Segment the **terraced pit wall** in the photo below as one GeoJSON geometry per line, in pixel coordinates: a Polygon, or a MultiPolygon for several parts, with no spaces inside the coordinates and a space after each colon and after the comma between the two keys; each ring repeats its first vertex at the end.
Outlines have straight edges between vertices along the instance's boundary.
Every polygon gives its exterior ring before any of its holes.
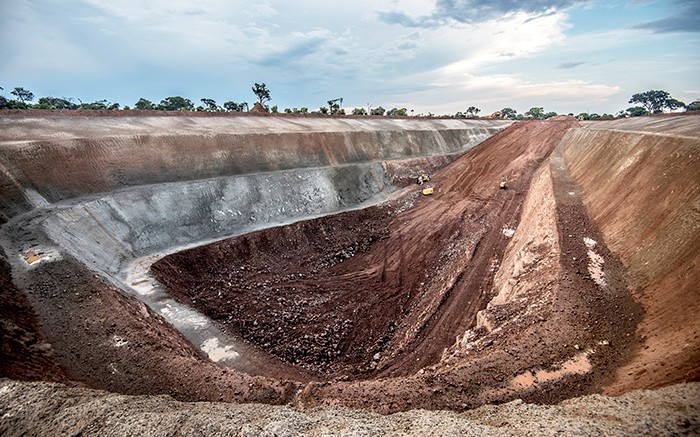
{"type": "Polygon", "coordinates": [[[401,159],[442,156],[463,152],[507,126],[508,122],[472,120],[404,120],[272,118],[268,117],[191,118],[187,117],[59,117],[21,117],[0,119],[2,150],[0,156],[2,189],[9,195],[3,196],[0,212],[7,218],[30,209],[42,198],[51,203],[63,200],[135,186],[172,182],[180,182],[294,169],[363,164],[401,159]]]}
{"type": "Polygon", "coordinates": [[[0,216],[5,220],[33,209],[50,206],[52,214],[41,222],[51,239],[92,269],[108,275],[116,274],[127,260],[153,252],[346,209],[388,195],[396,185],[406,184],[417,171],[430,171],[506,127],[509,122],[466,120],[316,119],[272,117],[57,117],[0,119],[3,145],[0,155],[0,185],[5,193],[0,201],[0,216]]]}

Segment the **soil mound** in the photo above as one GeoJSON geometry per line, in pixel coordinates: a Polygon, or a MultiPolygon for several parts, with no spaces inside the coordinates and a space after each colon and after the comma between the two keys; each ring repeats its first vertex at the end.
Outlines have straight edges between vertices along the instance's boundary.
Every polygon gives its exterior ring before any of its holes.
{"type": "Polygon", "coordinates": [[[493,436],[552,435],[697,435],[700,431],[700,384],[685,384],[654,391],[642,391],[615,398],[596,395],[566,401],[559,405],[543,407],[516,401],[503,405],[485,407],[465,413],[435,412],[420,410],[386,416],[355,410],[324,408],[301,411],[290,408],[256,404],[183,403],[166,396],[152,397],[134,397],[83,389],[69,389],[58,384],[34,383],[23,384],[0,379],[0,408],[4,412],[0,424],[0,434],[7,436],[44,435],[90,435],[113,436],[136,435],[279,436],[338,435],[493,436]]]}

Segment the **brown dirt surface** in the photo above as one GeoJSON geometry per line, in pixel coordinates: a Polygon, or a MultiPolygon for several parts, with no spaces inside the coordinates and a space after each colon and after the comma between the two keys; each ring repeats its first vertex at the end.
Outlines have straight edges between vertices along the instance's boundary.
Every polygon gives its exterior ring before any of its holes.
{"type": "Polygon", "coordinates": [[[676,382],[700,380],[700,324],[696,323],[700,309],[700,184],[700,115],[687,115],[683,117],[661,117],[648,120],[617,121],[595,124],[567,135],[565,157],[572,169],[572,175],[582,190],[582,198],[591,218],[600,228],[609,248],[617,254],[624,265],[626,278],[635,298],[643,307],[646,313],[637,330],[642,343],[634,358],[617,372],[616,380],[605,389],[610,394],[621,394],[631,389],[657,387],[676,382]]]}
{"type": "Polygon", "coordinates": [[[40,380],[66,382],[67,378],[63,369],[57,366],[54,360],[52,346],[46,342],[46,337],[42,333],[31,305],[24,294],[12,283],[11,268],[4,255],[0,251],[0,286],[2,301],[0,308],[0,376],[17,380],[40,380]]]}
{"type": "MultiPolygon", "coordinates": [[[[116,392],[132,394],[168,394],[177,399],[189,401],[201,400],[239,402],[253,401],[276,404],[289,402],[295,390],[294,386],[282,381],[272,381],[238,373],[230,369],[221,368],[209,360],[161,317],[138,300],[104,283],[70,257],[48,263],[41,263],[31,270],[22,272],[14,279],[26,293],[26,298],[36,313],[37,321],[44,331],[48,349],[52,349],[51,364],[64,370],[68,379],[88,386],[116,392]]],[[[55,374],[47,371],[42,379],[55,378],[55,374]]],[[[20,363],[28,354],[19,354],[20,363]]]]}
{"type": "MultiPolygon", "coordinates": [[[[167,394],[181,401],[257,402],[305,407],[357,408],[385,414],[418,409],[459,411],[515,399],[548,404],[592,393],[615,393],[700,379],[700,326],[697,322],[700,245],[698,127],[671,117],[660,117],[647,124],[640,120],[580,125],[570,117],[517,123],[454,160],[454,155],[382,163],[395,184],[405,187],[381,205],[259,231],[170,255],[153,265],[152,271],[176,299],[204,313],[228,334],[245,342],[249,368],[238,371],[215,364],[144,303],[109,284],[68,254],[46,261],[44,253],[22,249],[17,257],[0,258],[0,285],[3,291],[1,376],[59,381],[126,394],[167,394]],[[419,187],[411,182],[413,172],[425,169],[431,174],[431,182],[419,187]],[[435,189],[432,196],[420,196],[423,186],[435,189]],[[507,190],[497,188],[504,176],[509,180],[507,190]],[[679,135],[663,130],[675,125],[679,135]]],[[[22,215],[4,228],[27,234],[22,215]]],[[[38,227],[46,211],[25,218],[38,227]]],[[[4,383],[7,389],[20,393],[22,387],[4,383]]],[[[315,144],[299,155],[313,154],[315,144]]]]}
{"type": "MultiPolygon", "coordinates": [[[[436,191],[432,196],[420,196],[413,186],[388,204],[258,232],[171,255],[153,265],[156,276],[176,298],[213,318],[225,330],[273,356],[315,373],[323,382],[309,382],[300,397],[302,405],[333,404],[389,412],[415,408],[463,408],[520,397],[542,402],[555,402],[570,396],[593,392],[625,357],[639,312],[611,263],[610,286],[602,291],[587,272],[587,252],[584,236],[603,242],[578,199],[568,194],[570,182],[566,168],[553,168],[552,177],[555,186],[557,227],[561,246],[559,282],[553,291],[534,281],[523,286],[535,294],[550,293],[551,298],[545,311],[490,334],[485,328],[476,328],[477,313],[499,292],[492,285],[509,241],[503,234],[503,228],[517,228],[523,203],[533,175],[576,121],[561,119],[544,122],[520,123],[481,144],[432,177],[430,184],[436,191]],[[517,375],[544,369],[555,372],[562,367],[556,383],[519,386],[510,381],[517,375]],[[454,349],[456,341],[474,327],[474,339],[484,338],[469,352],[454,349]],[[565,363],[579,359],[586,371],[569,370],[565,363]],[[499,191],[498,182],[507,175],[510,188],[499,191]]],[[[508,312],[523,311],[516,302],[495,309],[497,319],[508,319],[508,312]]]]}

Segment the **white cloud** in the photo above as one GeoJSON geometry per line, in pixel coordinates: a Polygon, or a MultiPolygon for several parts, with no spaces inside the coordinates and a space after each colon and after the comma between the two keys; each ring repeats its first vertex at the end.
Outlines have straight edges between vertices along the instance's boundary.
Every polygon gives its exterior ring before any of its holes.
{"type": "Polygon", "coordinates": [[[454,41],[455,50],[461,52],[461,59],[441,68],[438,74],[446,78],[476,70],[481,67],[514,59],[534,55],[562,42],[564,38],[564,31],[569,27],[566,23],[567,15],[559,12],[537,17],[530,14],[519,12],[502,18],[472,25],[461,25],[446,29],[437,30],[436,33],[443,33],[442,38],[445,42],[454,41]]]}
{"type": "MultiPolygon", "coordinates": [[[[680,62],[679,57],[690,54],[690,48],[679,48],[675,58],[647,55],[648,42],[677,41],[675,36],[596,25],[596,32],[577,31],[570,37],[572,16],[580,11],[582,2],[571,0],[535,0],[524,6],[517,2],[475,2],[487,15],[459,15],[466,0],[356,0],[348,3],[323,0],[282,1],[204,0],[196,2],[181,0],[81,0],[60,8],[51,0],[4,0],[0,10],[0,54],[9,61],[0,66],[2,80],[29,77],[59,86],[67,75],[81,86],[96,77],[113,89],[153,92],[152,100],[177,92],[195,100],[202,96],[249,101],[252,82],[266,82],[271,87],[273,103],[283,107],[319,105],[342,95],[349,105],[409,106],[421,112],[452,113],[474,104],[490,111],[506,106],[553,105],[557,111],[591,108],[628,89],[620,85],[654,87],[653,79],[667,76],[669,81],[692,76],[699,66],[690,59],[680,62]],[[405,18],[427,24],[415,28],[398,23],[405,18]],[[383,20],[380,11],[398,13],[397,21],[383,20]],[[635,76],[625,73],[636,68],[635,76]]],[[[139,94],[115,95],[123,104],[138,100],[139,94]]],[[[697,89],[697,80],[685,79],[683,89],[697,89]]],[[[588,1],[588,8],[606,9],[611,5],[588,1]]],[[[686,35],[686,47],[692,47],[694,40],[686,35]]],[[[80,89],[64,91],[82,97],[80,89]]],[[[618,4],[616,11],[631,11],[618,4]]],[[[30,82],[16,84],[32,88],[30,82]]]]}
{"type": "Polygon", "coordinates": [[[516,74],[506,74],[504,75],[486,75],[482,76],[466,75],[458,82],[449,82],[423,90],[407,94],[400,100],[392,102],[391,106],[408,107],[419,112],[431,112],[441,114],[452,114],[459,110],[464,111],[469,105],[475,105],[490,112],[509,106],[523,112],[534,106],[543,106],[547,111],[551,110],[564,113],[592,105],[605,103],[620,92],[620,87],[603,85],[580,80],[540,81],[524,78],[516,74]]]}

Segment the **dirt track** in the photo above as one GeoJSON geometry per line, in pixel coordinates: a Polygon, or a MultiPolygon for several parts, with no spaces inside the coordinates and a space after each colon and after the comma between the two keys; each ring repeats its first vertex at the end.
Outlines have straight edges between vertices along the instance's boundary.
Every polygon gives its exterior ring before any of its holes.
{"type": "MultiPolygon", "coordinates": [[[[632,133],[620,133],[626,125],[615,123],[615,132],[581,128],[573,119],[518,123],[461,156],[431,177],[435,195],[421,197],[415,184],[407,187],[381,205],[260,231],[171,255],[154,264],[153,271],[177,299],[203,312],[232,335],[245,341],[253,351],[244,372],[221,368],[208,359],[160,317],[136,299],[107,284],[70,255],[26,269],[13,257],[12,282],[27,295],[27,302],[19,302],[29,352],[9,352],[32,360],[28,368],[2,367],[2,375],[66,381],[126,394],[170,394],[181,400],[286,403],[302,407],[341,406],[387,413],[423,408],[460,410],[517,399],[547,403],[606,390],[618,393],[641,387],[659,386],[700,378],[698,325],[692,314],[698,300],[692,281],[697,277],[698,233],[694,224],[676,217],[696,217],[697,183],[675,197],[662,191],[655,202],[670,198],[667,215],[635,191],[627,194],[636,201],[620,204],[614,220],[606,203],[619,202],[609,176],[591,171],[605,160],[613,171],[645,169],[629,159],[637,150],[618,156],[599,146],[606,135],[622,136],[635,145],[643,125],[634,124],[632,133]],[[650,211],[635,239],[621,238],[619,228],[630,227],[641,208],[650,211]],[[670,235],[677,249],[654,252],[648,240],[670,235]],[[509,190],[497,189],[503,176],[509,177],[509,190]],[[663,299],[665,289],[674,292],[674,301],[663,299]],[[653,223],[662,223],[663,235],[655,233],[653,223]],[[667,367],[660,357],[665,354],[674,359],[667,367]],[[681,329],[671,330],[664,324],[672,321],[681,329]],[[664,348],[662,340],[670,338],[673,346],[664,348]],[[649,260],[657,260],[646,270],[642,265],[649,260]],[[588,149],[575,146],[589,140],[588,149]]],[[[697,176],[697,144],[687,123],[673,121],[683,129],[683,137],[658,136],[679,149],[665,154],[669,190],[697,176]]],[[[36,215],[18,216],[4,227],[7,239],[36,238],[39,245],[52,243],[45,235],[31,236],[28,224],[39,228],[49,213],[42,210],[36,215]]],[[[651,151],[658,140],[653,132],[641,132],[651,151]]],[[[13,334],[4,333],[3,342],[14,345],[13,334]]],[[[8,285],[9,268],[2,275],[8,285]]]]}

